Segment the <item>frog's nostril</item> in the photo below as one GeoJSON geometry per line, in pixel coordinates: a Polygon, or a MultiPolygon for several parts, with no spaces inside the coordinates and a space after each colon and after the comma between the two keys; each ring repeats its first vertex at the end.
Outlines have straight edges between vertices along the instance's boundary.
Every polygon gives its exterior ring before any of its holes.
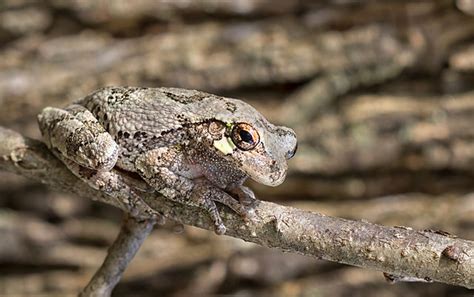
{"type": "Polygon", "coordinates": [[[298,146],[297,142],[293,150],[288,152],[287,155],[287,159],[291,159],[296,153],[298,146]]]}

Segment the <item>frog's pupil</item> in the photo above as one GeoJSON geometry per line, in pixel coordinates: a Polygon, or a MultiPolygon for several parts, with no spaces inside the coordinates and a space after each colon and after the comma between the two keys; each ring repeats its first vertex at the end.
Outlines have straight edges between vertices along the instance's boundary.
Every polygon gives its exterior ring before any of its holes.
{"type": "Polygon", "coordinates": [[[242,141],[253,144],[254,142],[252,135],[247,131],[245,130],[240,130],[239,133],[239,135],[242,140],[242,141]]]}

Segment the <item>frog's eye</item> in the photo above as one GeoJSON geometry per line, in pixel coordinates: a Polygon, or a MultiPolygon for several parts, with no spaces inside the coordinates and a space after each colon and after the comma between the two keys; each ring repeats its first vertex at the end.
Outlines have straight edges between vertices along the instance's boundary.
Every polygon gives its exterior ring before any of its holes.
{"type": "Polygon", "coordinates": [[[256,147],[260,141],[260,137],[257,131],[250,125],[246,123],[237,123],[233,128],[231,134],[231,138],[233,142],[239,149],[247,151],[252,149],[256,147]]]}

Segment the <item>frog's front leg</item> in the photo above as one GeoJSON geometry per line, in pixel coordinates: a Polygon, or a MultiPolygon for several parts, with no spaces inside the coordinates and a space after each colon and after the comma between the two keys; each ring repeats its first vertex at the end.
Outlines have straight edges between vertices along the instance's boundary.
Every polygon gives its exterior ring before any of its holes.
{"type": "Polygon", "coordinates": [[[237,184],[232,184],[227,186],[227,191],[232,194],[236,196],[239,200],[241,204],[248,206],[253,206],[256,202],[257,200],[253,191],[249,188],[245,186],[240,183],[235,183],[237,184]]]}
{"type": "Polygon", "coordinates": [[[138,157],[135,164],[140,176],[159,192],[169,199],[187,205],[195,206],[205,209],[209,214],[215,226],[215,232],[218,234],[224,234],[226,230],[218,212],[215,202],[221,203],[229,207],[237,213],[245,217],[249,215],[249,211],[241,204],[223,190],[213,185],[203,177],[192,179],[183,175],[193,175],[186,171],[192,171],[192,168],[186,168],[188,163],[183,154],[178,147],[163,147],[151,150],[138,157]]]}
{"type": "Polygon", "coordinates": [[[100,190],[115,199],[115,204],[135,217],[159,217],[159,213],[149,207],[138,195],[135,190],[127,183],[127,179],[112,169],[117,161],[119,148],[111,136],[100,124],[90,111],[82,106],[74,104],[63,110],[49,107],[44,109],[38,118],[41,132],[47,145],[53,152],[68,168],[74,174],[94,189],[100,190]]]}

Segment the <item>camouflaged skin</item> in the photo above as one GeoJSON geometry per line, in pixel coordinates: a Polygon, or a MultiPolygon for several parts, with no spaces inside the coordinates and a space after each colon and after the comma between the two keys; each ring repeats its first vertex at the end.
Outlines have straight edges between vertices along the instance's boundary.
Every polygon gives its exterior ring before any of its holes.
{"type": "Polygon", "coordinates": [[[46,107],[38,117],[41,132],[47,145],[68,167],[72,172],[95,188],[102,190],[116,199],[123,209],[135,215],[160,216],[139,198],[139,192],[149,187],[159,192],[167,198],[183,203],[205,208],[209,212],[219,234],[226,232],[214,203],[218,200],[246,218],[251,214],[251,205],[255,197],[252,191],[241,184],[249,177],[260,183],[272,186],[280,185],[285,178],[287,170],[287,160],[293,156],[296,150],[296,136],[292,129],[271,124],[255,109],[241,100],[226,98],[194,90],[165,88],[107,87],[99,90],[62,109],[46,107]],[[244,131],[243,139],[231,132],[236,125],[252,132],[244,131]],[[138,174],[142,180],[124,177],[117,169],[138,174]],[[252,149],[241,149],[238,142],[244,141],[252,149]]]}

